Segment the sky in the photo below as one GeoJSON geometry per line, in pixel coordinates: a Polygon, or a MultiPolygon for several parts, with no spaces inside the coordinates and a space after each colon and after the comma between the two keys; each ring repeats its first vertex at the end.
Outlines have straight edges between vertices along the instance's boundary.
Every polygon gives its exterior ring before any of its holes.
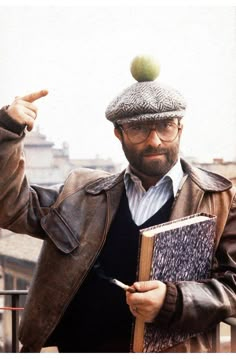
{"type": "Polygon", "coordinates": [[[104,158],[111,158],[117,162],[124,162],[124,156],[119,142],[113,134],[113,126],[105,117],[105,110],[110,101],[121,91],[135,82],[130,73],[130,63],[136,55],[149,54],[158,58],[161,66],[161,71],[158,80],[178,89],[184,96],[188,103],[181,145],[182,153],[206,162],[221,157],[227,161],[236,160],[236,101],[236,5],[218,6],[206,5],[196,6],[174,6],[154,5],[153,1],[119,2],[81,2],[63,2],[48,1],[33,6],[26,2],[19,5],[0,2],[0,106],[11,103],[15,96],[19,96],[45,88],[49,90],[48,96],[37,101],[38,115],[35,126],[59,147],[65,142],[69,143],[70,158],[93,158],[97,156],[104,158]]]}

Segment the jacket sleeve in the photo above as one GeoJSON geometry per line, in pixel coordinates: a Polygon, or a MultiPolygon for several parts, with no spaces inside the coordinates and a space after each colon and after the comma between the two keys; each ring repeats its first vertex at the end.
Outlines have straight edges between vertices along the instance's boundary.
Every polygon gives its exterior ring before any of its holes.
{"type": "Polygon", "coordinates": [[[4,107],[0,111],[0,196],[0,227],[8,229],[18,233],[23,233],[40,238],[45,239],[46,235],[41,227],[40,223],[41,217],[48,212],[50,207],[55,201],[63,186],[57,186],[50,188],[34,186],[30,186],[25,175],[25,160],[23,150],[23,140],[25,136],[25,128],[18,124],[11,118],[8,115],[4,107]]]}
{"type": "Polygon", "coordinates": [[[218,245],[215,255],[215,264],[213,268],[211,279],[198,282],[193,281],[185,282],[167,283],[167,292],[165,302],[160,312],[155,321],[158,326],[172,328],[176,330],[182,329],[196,333],[203,332],[215,327],[219,323],[227,318],[236,316],[236,195],[234,195],[231,207],[224,230],[218,245]]]}

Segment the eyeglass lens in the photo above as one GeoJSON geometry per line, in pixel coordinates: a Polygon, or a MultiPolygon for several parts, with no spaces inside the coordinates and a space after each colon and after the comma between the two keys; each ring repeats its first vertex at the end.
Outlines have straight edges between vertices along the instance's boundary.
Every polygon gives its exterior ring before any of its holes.
{"type": "Polygon", "coordinates": [[[146,140],[150,134],[151,131],[154,130],[156,131],[160,139],[164,141],[173,141],[176,137],[178,133],[179,127],[175,122],[171,122],[161,121],[161,120],[153,124],[136,124],[130,125],[123,129],[132,143],[138,143],[146,140]]]}

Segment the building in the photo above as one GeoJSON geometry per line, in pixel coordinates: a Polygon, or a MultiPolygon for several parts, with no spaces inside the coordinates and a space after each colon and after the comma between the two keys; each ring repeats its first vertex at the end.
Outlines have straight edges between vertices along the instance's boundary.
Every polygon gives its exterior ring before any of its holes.
{"type": "Polygon", "coordinates": [[[116,164],[110,159],[102,159],[97,156],[93,159],[71,159],[69,156],[69,145],[64,142],[61,148],[55,148],[53,142],[47,140],[46,136],[44,135],[38,130],[29,132],[25,138],[24,147],[26,162],[26,171],[30,183],[36,183],[42,185],[51,185],[63,182],[70,172],[74,169],[80,167],[86,167],[94,169],[101,169],[113,173],[117,172],[120,168],[118,164],[116,164]]]}
{"type": "MultiPolygon", "coordinates": [[[[8,290],[14,289],[23,290],[28,290],[30,285],[34,270],[42,244],[41,240],[29,236],[16,234],[9,231],[3,230],[0,239],[0,267],[2,278],[1,289],[8,290]]],[[[0,331],[4,337],[4,341],[0,339],[0,345],[4,342],[4,347],[2,351],[7,352],[10,350],[11,334],[11,314],[9,310],[7,311],[2,311],[2,326],[0,320],[0,331]]],[[[11,306],[11,300],[10,296],[1,297],[1,307],[6,306],[11,306]]],[[[24,307],[25,300],[26,296],[20,296],[19,307],[24,307]]],[[[19,313],[21,316],[21,311],[19,313]]],[[[0,347],[1,352],[1,346],[0,347]]]]}
{"type": "Polygon", "coordinates": [[[36,131],[29,132],[25,138],[24,147],[25,156],[26,160],[26,170],[28,178],[31,183],[35,183],[43,185],[50,185],[62,182],[63,180],[72,168],[69,157],[67,148],[58,149],[54,149],[54,143],[47,140],[45,135],[41,134],[38,130],[36,131]]]}

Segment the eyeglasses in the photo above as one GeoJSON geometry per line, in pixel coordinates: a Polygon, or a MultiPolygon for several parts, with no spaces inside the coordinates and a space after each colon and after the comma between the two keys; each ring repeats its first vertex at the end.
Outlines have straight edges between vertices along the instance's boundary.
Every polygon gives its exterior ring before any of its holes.
{"type": "Polygon", "coordinates": [[[150,133],[154,130],[157,134],[161,141],[166,142],[171,142],[175,140],[181,127],[180,125],[172,121],[160,120],[158,120],[155,124],[151,124],[145,123],[147,124],[140,124],[138,123],[130,125],[126,127],[118,126],[127,136],[131,143],[136,144],[142,143],[143,142],[149,137],[150,133]]]}

